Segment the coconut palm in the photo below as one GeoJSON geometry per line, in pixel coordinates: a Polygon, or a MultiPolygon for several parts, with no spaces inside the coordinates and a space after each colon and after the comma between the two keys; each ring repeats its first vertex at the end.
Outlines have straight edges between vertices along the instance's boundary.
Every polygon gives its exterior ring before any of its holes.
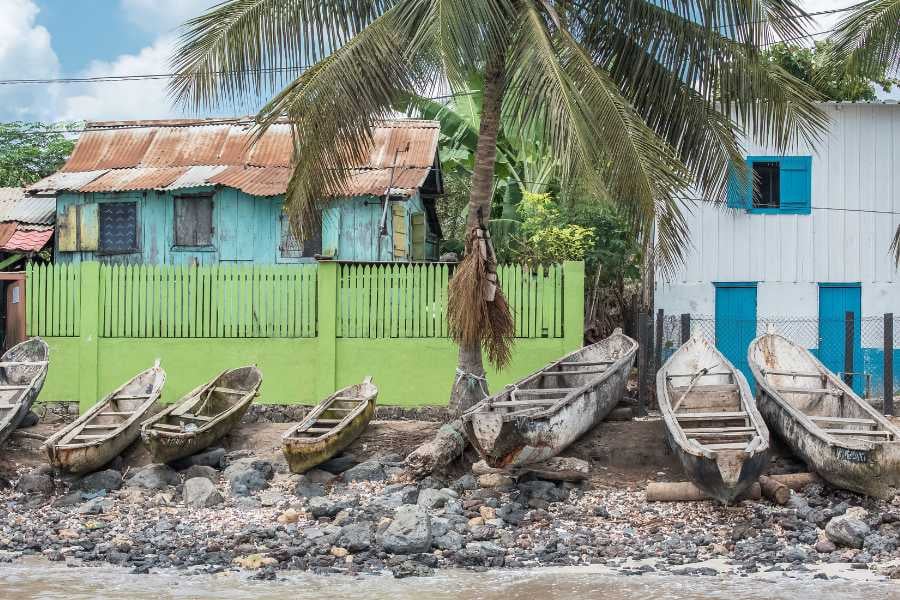
{"type": "MultiPolygon", "coordinates": [[[[900,0],[865,0],[856,6],[854,11],[840,21],[830,40],[835,45],[831,61],[846,68],[850,73],[874,79],[880,76],[900,74],[900,0]]],[[[897,228],[891,247],[895,262],[900,266],[900,227],[897,228]]]]}
{"type": "MultiPolygon", "coordinates": [[[[481,80],[481,107],[467,224],[473,232],[489,219],[500,123],[523,135],[534,131],[559,163],[559,177],[600,198],[615,198],[645,241],[655,235],[657,263],[665,267],[679,264],[689,236],[682,216],[684,191],[691,188],[714,200],[724,200],[728,165],[743,159],[738,137],[743,130],[782,149],[800,138],[815,139],[826,121],[814,104],[815,92],[777,67],[759,59],[759,46],[804,33],[806,15],[792,0],[610,0],[602,2],[559,0],[227,0],[187,23],[174,59],[173,94],[184,104],[201,109],[275,94],[257,115],[261,129],[287,116],[295,131],[295,168],[286,199],[291,215],[306,224],[317,220],[322,200],[335,194],[370,142],[375,123],[392,115],[396,104],[410,93],[463,89],[474,76],[481,80]]],[[[508,358],[509,332],[485,315],[503,316],[471,288],[483,282],[457,281],[452,327],[460,344],[459,370],[450,405],[460,411],[484,393],[482,344],[495,364],[508,358]]]]}

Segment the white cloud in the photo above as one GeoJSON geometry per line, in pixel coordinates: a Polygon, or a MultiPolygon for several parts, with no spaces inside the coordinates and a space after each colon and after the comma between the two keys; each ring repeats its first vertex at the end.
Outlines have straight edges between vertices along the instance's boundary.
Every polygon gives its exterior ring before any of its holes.
{"type": "Polygon", "coordinates": [[[858,0],[801,0],[799,3],[801,7],[809,13],[817,13],[829,11],[842,11],[840,12],[830,12],[827,14],[817,15],[813,17],[814,21],[809,27],[810,33],[827,32],[820,35],[815,36],[815,39],[825,39],[838,22],[850,14],[850,11],[843,10],[858,4],[858,0]]]}
{"type": "MultiPolygon", "coordinates": [[[[37,78],[52,78],[59,74],[59,61],[51,45],[51,36],[44,27],[36,25],[36,19],[39,9],[32,0],[0,0],[0,13],[3,17],[0,21],[0,79],[37,78]]],[[[56,88],[40,85],[16,85],[12,86],[0,86],[0,117],[4,120],[47,120],[53,117],[57,92],[56,88]]]]}
{"type": "Polygon", "coordinates": [[[128,19],[144,30],[162,33],[168,33],[177,28],[190,18],[198,16],[217,3],[217,0],[121,0],[121,7],[128,19]]]}
{"type": "MultiPolygon", "coordinates": [[[[60,118],[67,120],[108,120],[162,118],[170,117],[178,114],[167,94],[166,87],[169,80],[165,78],[135,81],[95,83],[75,85],[68,89],[69,95],[61,100],[60,118]]],[[[111,61],[95,61],[79,76],[96,77],[153,74],[164,74],[170,72],[169,60],[174,47],[174,39],[170,36],[162,36],[153,45],[144,48],[135,54],[124,54],[111,61]]]]}

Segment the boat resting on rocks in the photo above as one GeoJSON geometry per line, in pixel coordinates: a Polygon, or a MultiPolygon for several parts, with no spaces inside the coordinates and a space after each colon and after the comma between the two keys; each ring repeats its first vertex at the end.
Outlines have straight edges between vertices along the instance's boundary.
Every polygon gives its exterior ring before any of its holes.
{"type": "Polygon", "coordinates": [[[462,418],[466,436],[490,467],[503,468],[544,461],[556,455],[605,418],[620,401],[638,349],[637,342],[616,329],[610,337],[576,351],[511,385],[499,393],[484,400],[465,413],[462,418]]]}
{"type": "Polygon", "coordinates": [[[748,351],[748,360],[757,384],[757,404],[769,426],[811,470],[836,487],[880,498],[890,498],[900,486],[900,430],[872,407],[806,349],[772,331],[753,340],[748,351]]]}
{"type": "Polygon", "coordinates": [[[15,345],[5,352],[0,359],[0,444],[2,444],[19,425],[31,409],[43,386],[49,366],[49,347],[42,339],[35,337],[15,345]]]}
{"type": "Polygon", "coordinates": [[[704,337],[694,336],[678,349],[666,362],[657,374],[657,396],[669,444],[681,463],[688,478],[707,495],[724,504],[729,504],[748,492],[768,465],[770,445],[769,433],[763,418],[757,409],[747,381],[743,374],[704,337]]]}
{"type": "Polygon", "coordinates": [[[351,444],[366,428],[374,415],[378,389],[372,382],[372,377],[366,377],[362,383],[343,388],[321,402],[297,425],[286,432],[282,439],[283,452],[293,473],[302,473],[330,459],[351,444]]]}
{"type": "Polygon", "coordinates": [[[155,410],[167,376],[157,361],[154,366],[140,373],[105,397],[76,420],[49,438],[43,445],[51,464],[62,471],[79,474],[97,471],[118,456],[139,437],[142,421],[155,410]]]}
{"type": "Polygon", "coordinates": [[[207,383],[195,389],[178,401],[144,422],[141,428],[141,437],[156,463],[164,463],[193,455],[205,449],[230,432],[240,421],[257,394],[262,381],[262,374],[256,366],[247,366],[225,371],[207,383]]]}

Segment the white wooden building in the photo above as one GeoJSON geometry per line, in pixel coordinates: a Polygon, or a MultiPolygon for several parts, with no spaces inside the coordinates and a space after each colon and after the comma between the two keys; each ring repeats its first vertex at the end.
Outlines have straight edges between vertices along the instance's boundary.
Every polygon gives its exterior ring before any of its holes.
{"type": "MultiPolygon", "coordinates": [[[[668,314],[686,313],[715,319],[717,344],[737,363],[745,362],[746,344],[761,326],[760,319],[810,319],[817,323],[796,341],[819,351],[821,359],[837,371],[843,363],[843,318],[847,311],[853,312],[857,323],[892,312],[900,316],[900,276],[888,248],[900,222],[900,104],[890,101],[869,103],[828,103],[821,105],[830,118],[830,129],[817,147],[800,147],[787,156],[775,156],[773,150],[753,143],[746,144],[748,163],[760,182],[750,194],[730,193],[728,207],[699,202],[688,217],[692,244],[685,265],[672,276],[657,275],[654,303],[668,314]]],[[[878,362],[878,355],[870,353],[859,339],[859,355],[854,364],[878,362]]]]}

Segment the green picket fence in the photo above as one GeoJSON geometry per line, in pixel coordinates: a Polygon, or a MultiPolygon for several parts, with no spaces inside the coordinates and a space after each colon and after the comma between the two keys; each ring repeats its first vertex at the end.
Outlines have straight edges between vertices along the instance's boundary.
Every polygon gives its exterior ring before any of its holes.
{"type": "Polygon", "coordinates": [[[26,269],[27,284],[26,295],[26,312],[27,334],[31,336],[54,337],[76,337],[80,335],[80,271],[78,265],[33,265],[29,263],[26,269]]]}
{"type": "MultiPolygon", "coordinates": [[[[336,333],[339,338],[432,338],[447,337],[447,293],[450,271],[447,264],[418,264],[372,265],[340,264],[336,333]]],[[[517,338],[563,338],[563,265],[535,268],[516,264],[500,266],[498,275],[515,320],[517,338]]]]}
{"type": "Polygon", "coordinates": [[[101,311],[100,330],[103,337],[196,338],[312,337],[316,335],[316,265],[248,266],[172,266],[114,265],[101,267],[100,284],[101,311]]]}

